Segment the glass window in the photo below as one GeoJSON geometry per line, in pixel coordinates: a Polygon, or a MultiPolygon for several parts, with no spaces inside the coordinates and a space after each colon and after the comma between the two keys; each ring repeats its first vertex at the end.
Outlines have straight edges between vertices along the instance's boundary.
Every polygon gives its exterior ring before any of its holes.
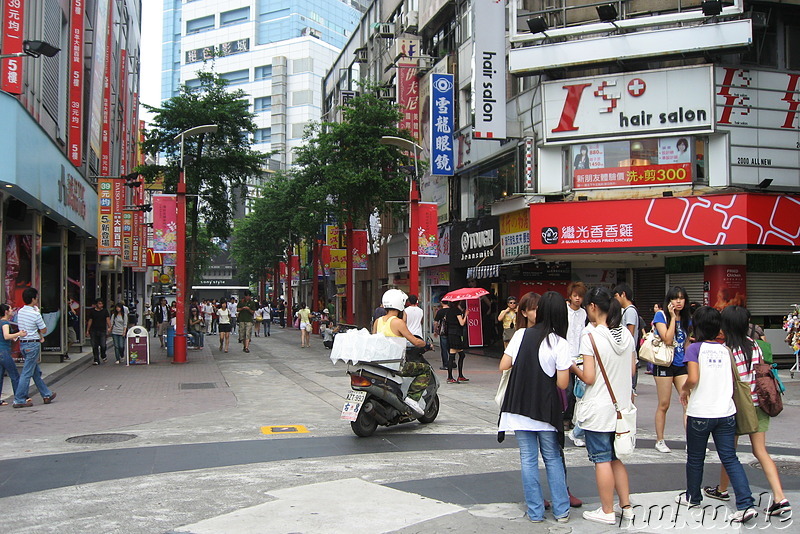
{"type": "Polygon", "coordinates": [[[491,214],[491,204],[506,197],[521,191],[516,165],[513,156],[498,165],[474,174],[469,184],[474,206],[470,216],[477,217],[491,214]]]}
{"type": "Polygon", "coordinates": [[[265,112],[271,110],[271,97],[258,97],[260,98],[255,98],[254,103],[254,112],[265,112]]]}
{"type": "Polygon", "coordinates": [[[242,69],[244,70],[234,71],[230,72],[221,74],[220,77],[228,81],[230,85],[245,83],[249,82],[249,69],[242,69]]]}
{"type": "Polygon", "coordinates": [[[272,65],[265,65],[261,66],[255,67],[255,80],[263,80],[271,78],[272,70],[272,65]]]}
{"type": "Polygon", "coordinates": [[[249,6],[237,9],[220,13],[220,27],[247,22],[249,19],[249,6]]]}
{"type": "Polygon", "coordinates": [[[192,34],[210,30],[214,29],[215,25],[215,18],[213,14],[208,16],[199,18],[187,21],[186,28],[186,34],[192,34]]]}
{"type": "Polygon", "coordinates": [[[254,134],[254,143],[258,144],[263,143],[271,143],[271,128],[262,128],[256,130],[254,134]]]}

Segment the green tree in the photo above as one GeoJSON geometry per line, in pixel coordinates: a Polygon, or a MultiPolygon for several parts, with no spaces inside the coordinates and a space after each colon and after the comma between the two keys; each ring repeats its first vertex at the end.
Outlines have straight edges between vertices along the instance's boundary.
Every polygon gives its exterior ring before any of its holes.
{"type": "Polygon", "coordinates": [[[164,102],[162,107],[145,106],[154,113],[153,126],[146,133],[143,150],[154,156],[161,154],[167,164],[140,167],[136,170],[149,178],[159,175],[164,176],[166,192],[174,192],[179,178],[181,146],[174,140],[180,133],[194,127],[209,124],[218,125],[218,132],[184,139],[184,164],[187,193],[187,218],[189,222],[188,236],[190,240],[187,271],[190,278],[186,287],[191,287],[196,271],[194,267],[199,257],[200,226],[202,221],[208,237],[229,238],[234,210],[243,202],[248,178],[261,175],[268,156],[251,148],[251,136],[255,131],[254,114],[250,112],[246,93],[240,89],[228,90],[226,81],[212,71],[199,71],[198,76],[200,83],[198,87],[181,86],[180,94],[164,102]]]}

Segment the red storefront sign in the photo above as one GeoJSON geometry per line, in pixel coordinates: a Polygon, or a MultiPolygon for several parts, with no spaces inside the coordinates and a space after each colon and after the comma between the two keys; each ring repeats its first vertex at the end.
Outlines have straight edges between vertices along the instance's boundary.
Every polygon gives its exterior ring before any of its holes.
{"type": "Polygon", "coordinates": [[[398,63],[397,68],[398,75],[397,80],[397,100],[402,116],[398,126],[399,130],[406,130],[410,132],[413,139],[418,140],[420,136],[419,113],[419,82],[417,62],[402,62],[398,63]]]}
{"type": "Polygon", "coordinates": [[[70,58],[69,99],[68,156],[73,165],[80,167],[82,160],[83,142],[82,138],[83,104],[83,45],[84,23],[84,0],[72,0],[71,11],[70,58]]]}
{"type": "Polygon", "coordinates": [[[147,266],[163,266],[164,262],[163,254],[155,251],[152,248],[146,247],[146,260],[147,266]]]}
{"type": "Polygon", "coordinates": [[[115,204],[114,185],[115,179],[101,178],[98,181],[98,255],[117,255],[121,254],[121,248],[115,247],[113,237],[114,233],[113,220],[116,208],[115,204]]]}
{"type": "Polygon", "coordinates": [[[113,14],[114,10],[109,11],[108,29],[109,27],[106,44],[104,68],[103,87],[102,121],[101,140],[100,174],[104,176],[109,175],[111,171],[110,148],[111,124],[111,90],[112,56],[111,51],[113,30],[112,32],[113,14]]]}
{"type": "Polygon", "coordinates": [[[465,301],[469,312],[467,319],[466,327],[468,342],[470,347],[479,347],[484,345],[483,336],[482,317],[480,299],[470,299],[465,301]]]}
{"type": "Polygon", "coordinates": [[[112,179],[114,203],[114,210],[112,216],[112,247],[119,250],[118,255],[123,255],[123,207],[125,203],[125,186],[123,180],[119,179],[112,179]]]}
{"type": "Polygon", "coordinates": [[[587,189],[609,187],[649,186],[688,183],[692,183],[691,163],[678,163],[676,164],[668,164],[622,167],[603,168],[579,170],[574,170],[574,189],[587,189]]]}
{"type": "MultiPolygon", "coordinates": [[[[2,24],[2,54],[9,54],[23,52],[24,0],[5,0],[3,3],[2,24]]],[[[0,71],[2,75],[0,90],[14,94],[22,94],[22,66],[23,62],[21,57],[2,59],[0,71]]]]}
{"type": "Polygon", "coordinates": [[[136,265],[133,254],[133,233],[134,213],[130,210],[124,210],[122,213],[122,263],[123,267],[132,267],[136,265]]]}
{"type": "Polygon", "coordinates": [[[120,174],[124,175],[128,174],[128,163],[129,149],[128,144],[129,134],[128,130],[127,87],[127,51],[123,48],[120,52],[119,93],[118,104],[123,111],[121,115],[120,146],[121,146],[120,169],[120,174]]]}
{"type": "Polygon", "coordinates": [[[646,250],[694,250],[708,247],[738,249],[754,248],[775,249],[800,248],[800,198],[786,195],[738,194],[734,195],[708,195],[693,197],[642,199],[578,202],[556,202],[530,205],[531,233],[531,253],[540,254],[556,252],[588,252],[646,250]]]}

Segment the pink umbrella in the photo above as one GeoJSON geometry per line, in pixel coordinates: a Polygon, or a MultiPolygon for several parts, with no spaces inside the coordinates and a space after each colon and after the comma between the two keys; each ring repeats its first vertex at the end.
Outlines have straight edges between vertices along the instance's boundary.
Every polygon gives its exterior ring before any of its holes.
{"type": "Polygon", "coordinates": [[[482,296],[489,294],[488,290],[478,287],[474,288],[463,288],[449,292],[442,297],[441,300],[450,301],[456,301],[480,298],[482,296]]]}

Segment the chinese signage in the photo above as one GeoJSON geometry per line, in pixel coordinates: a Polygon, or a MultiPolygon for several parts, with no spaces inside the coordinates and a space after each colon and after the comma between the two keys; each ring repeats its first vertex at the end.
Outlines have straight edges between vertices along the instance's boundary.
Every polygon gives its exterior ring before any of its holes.
{"type": "Polygon", "coordinates": [[[345,242],[346,236],[344,230],[340,230],[336,225],[326,225],[326,239],[325,244],[333,248],[345,248],[345,242]]]}
{"type": "Polygon", "coordinates": [[[538,254],[556,252],[585,252],[647,250],[702,250],[709,246],[734,249],[757,248],[800,249],[800,220],[797,216],[800,201],[792,197],[751,194],[709,195],[695,197],[640,199],[582,202],[558,202],[530,205],[531,253],[538,254]]]}
{"type": "Polygon", "coordinates": [[[407,130],[411,135],[414,140],[418,140],[420,136],[419,117],[419,105],[420,101],[419,84],[416,61],[401,60],[397,66],[398,71],[397,82],[397,100],[402,116],[398,126],[399,130],[407,130]]]}
{"type": "Polygon", "coordinates": [[[648,165],[625,167],[615,167],[574,171],[574,189],[582,189],[616,187],[646,186],[663,185],[692,182],[691,173],[691,164],[654,165],[648,165]]]}
{"type": "Polygon", "coordinates": [[[505,2],[496,0],[475,0],[473,4],[474,30],[473,73],[474,109],[474,137],[486,139],[506,139],[506,87],[505,78],[506,74],[505,53],[505,2]]]}
{"type": "Polygon", "coordinates": [[[473,219],[463,222],[453,223],[451,235],[453,242],[450,259],[452,267],[470,267],[478,264],[487,265],[500,263],[500,243],[499,218],[495,216],[491,216],[478,219],[473,219]]]}
{"type": "Polygon", "coordinates": [[[104,176],[110,175],[111,171],[111,156],[110,152],[111,142],[111,78],[112,56],[112,41],[113,33],[110,29],[112,27],[114,9],[109,11],[108,29],[106,43],[103,82],[101,148],[100,167],[100,174],[104,176]]]}
{"type": "Polygon", "coordinates": [[[115,245],[117,240],[114,236],[114,214],[117,210],[121,210],[122,206],[115,206],[115,180],[108,178],[100,178],[98,181],[98,255],[119,255],[122,253],[121,248],[115,245]]]}
{"type": "Polygon", "coordinates": [[[757,184],[768,177],[774,181],[773,186],[785,186],[794,187],[798,185],[797,170],[800,166],[800,86],[800,73],[764,71],[727,67],[716,68],[716,111],[718,129],[730,132],[730,146],[731,184],[757,184]]]}
{"type": "Polygon", "coordinates": [[[160,194],[152,196],[153,220],[153,250],[157,252],[168,253],[177,253],[177,199],[176,195],[168,195],[160,194]]]}
{"type": "Polygon", "coordinates": [[[416,244],[419,257],[436,257],[438,254],[438,204],[423,202],[419,204],[416,234],[416,244]]]}
{"type": "Polygon", "coordinates": [[[69,66],[70,71],[69,82],[69,101],[68,154],[70,161],[77,167],[81,166],[83,145],[82,139],[83,101],[83,46],[84,14],[84,0],[72,0],[71,9],[70,55],[69,66]]]}
{"type": "Polygon", "coordinates": [[[445,265],[449,265],[450,261],[450,246],[451,226],[447,225],[441,225],[438,229],[437,257],[421,257],[419,261],[420,268],[425,268],[433,266],[445,265]]]}
{"type": "Polygon", "coordinates": [[[466,306],[469,313],[467,317],[466,329],[468,341],[470,347],[478,347],[483,346],[483,329],[482,322],[481,303],[480,299],[470,299],[466,301],[466,306]]]}
{"type": "Polygon", "coordinates": [[[249,38],[245,38],[220,44],[216,46],[212,45],[197,49],[189,50],[185,52],[185,63],[188,64],[208,60],[217,57],[222,57],[249,51],[249,38]]]}
{"type": "Polygon", "coordinates": [[[454,174],[454,151],[453,140],[454,110],[454,93],[453,74],[431,74],[431,81],[431,174],[451,176],[454,174]]]}
{"type": "Polygon", "coordinates": [[[352,250],[353,264],[353,269],[360,270],[367,270],[367,260],[368,238],[366,230],[353,230],[352,234],[353,236],[352,250]]]}
{"type": "Polygon", "coordinates": [[[122,255],[122,263],[123,267],[132,267],[136,265],[133,255],[133,225],[134,213],[129,210],[124,210],[122,213],[122,246],[123,250],[122,255]]]}
{"type": "MultiPolygon", "coordinates": [[[[23,0],[4,0],[2,16],[2,54],[9,54],[23,52],[23,33],[24,21],[23,10],[24,4],[23,0]]],[[[17,57],[0,60],[2,78],[0,85],[0,90],[14,94],[22,94],[22,70],[23,58],[17,57]]]]}
{"type": "Polygon", "coordinates": [[[646,133],[665,132],[674,130],[702,132],[711,132],[713,125],[713,74],[710,66],[647,71],[555,81],[544,83],[544,133],[546,142],[602,136],[614,136],[646,133]]]}
{"type": "Polygon", "coordinates": [[[530,252],[530,245],[529,214],[527,209],[515,211],[511,213],[500,215],[499,221],[500,227],[501,253],[501,259],[506,260],[512,260],[521,257],[527,257],[530,252]]]}
{"type": "Polygon", "coordinates": [[[333,247],[330,251],[330,268],[335,269],[346,269],[347,265],[347,249],[333,249],[333,247]]]}

